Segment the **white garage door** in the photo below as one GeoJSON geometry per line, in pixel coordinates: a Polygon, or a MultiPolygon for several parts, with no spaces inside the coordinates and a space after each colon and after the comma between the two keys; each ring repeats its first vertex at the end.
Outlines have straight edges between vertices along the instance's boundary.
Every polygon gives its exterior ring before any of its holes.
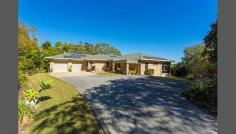
{"type": "Polygon", "coordinates": [[[67,66],[67,62],[54,62],[53,71],[54,72],[68,72],[67,66]]]}
{"type": "Polygon", "coordinates": [[[80,72],[82,67],[82,63],[72,63],[72,72],[80,72]]]}

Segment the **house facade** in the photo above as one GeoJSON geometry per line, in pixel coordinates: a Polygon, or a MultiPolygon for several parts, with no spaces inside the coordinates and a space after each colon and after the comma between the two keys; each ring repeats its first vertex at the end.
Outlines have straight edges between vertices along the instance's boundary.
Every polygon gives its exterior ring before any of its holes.
{"type": "Polygon", "coordinates": [[[119,56],[101,54],[95,55],[80,54],[72,53],[68,53],[64,54],[58,55],[47,57],[46,57],[50,62],[50,68],[51,72],[76,72],[78,73],[82,71],[104,72],[113,72],[125,74],[127,75],[132,74],[141,75],[145,75],[147,71],[148,70],[152,70],[154,76],[168,76],[171,74],[170,70],[170,66],[172,61],[167,59],[153,56],[146,54],[140,53],[136,53],[119,56]]]}

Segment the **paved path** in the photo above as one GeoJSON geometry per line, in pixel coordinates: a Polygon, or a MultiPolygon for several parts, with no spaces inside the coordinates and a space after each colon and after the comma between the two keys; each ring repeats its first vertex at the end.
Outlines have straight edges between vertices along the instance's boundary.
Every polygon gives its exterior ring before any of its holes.
{"type": "Polygon", "coordinates": [[[180,82],[164,78],[147,77],[135,76],[137,77],[119,76],[110,77],[97,75],[93,76],[69,76],[63,75],[61,76],[56,76],[76,86],[79,92],[86,97],[86,98],[92,105],[98,119],[105,131],[105,132],[115,134],[117,133],[122,134],[184,134],[210,134],[217,133],[217,128],[216,117],[214,117],[201,110],[181,97],[180,92],[189,86],[180,82]]]}

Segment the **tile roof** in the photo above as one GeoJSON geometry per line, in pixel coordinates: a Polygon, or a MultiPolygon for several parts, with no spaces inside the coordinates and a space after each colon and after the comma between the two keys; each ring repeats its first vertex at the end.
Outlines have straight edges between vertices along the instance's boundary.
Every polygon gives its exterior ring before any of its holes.
{"type": "Polygon", "coordinates": [[[165,61],[171,61],[171,60],[159,57],[153,56],[148,54],[140,53],[133,53],[129,54],[116,57],[118,58],[116,59],[120,59],[133,60],[150,60],[165,61]]]}
{"type": "Polygon", "coordinates": [[[120,56],[110,55],[103,54],[91,55],[85,54],[69,53],[64,53],[66,54],[62,54],[53,56],[50,56],[45,58],[52,59],[73,59],[90,60],[146,60],[163,61],[167,61],[171,62],[171,60],[154,56],[148,54],[140,53],[133,53],[125,55],[120,56]]]}

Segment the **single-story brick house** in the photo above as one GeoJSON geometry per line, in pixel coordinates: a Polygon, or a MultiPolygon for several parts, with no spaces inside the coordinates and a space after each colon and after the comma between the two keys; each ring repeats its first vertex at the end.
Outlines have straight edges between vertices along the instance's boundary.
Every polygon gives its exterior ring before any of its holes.
{"type": "Polygon", "coordinates": [[[154,76],[166,76],[170,75],[170,66],[172,61],[167,59],[153,56],[141,53],[136,53],[119,56],[101,54],[95,55],[80,54],[72,53],[66,53],[64,54],[47,57],[45,58],[49,59],[50,63],[50,70],[53,72],[71,72],[90,71],[101,72],[105,71],[110,72],[116,72],[120,73],[127,74],[127,75],[134,71],[135,71],[135,74],[140,75],[144,75],[146,70],[150,70],[150,69],[154,71],[154,76]]]}

